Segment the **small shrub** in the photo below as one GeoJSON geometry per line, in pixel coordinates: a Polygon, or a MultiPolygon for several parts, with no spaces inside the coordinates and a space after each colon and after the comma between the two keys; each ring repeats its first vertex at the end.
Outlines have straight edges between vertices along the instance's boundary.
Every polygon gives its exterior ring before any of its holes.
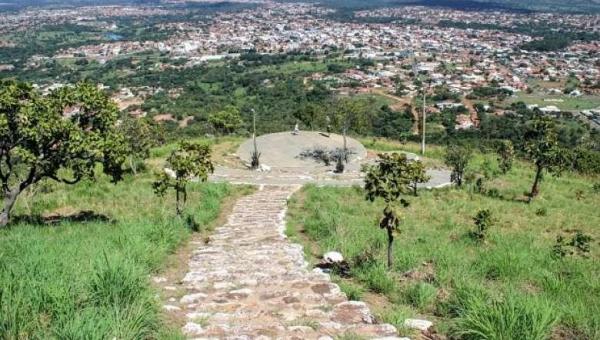
{"type": "Polygon", "coordinates": [[[487,190],[486,193],[487,196],[493,198],[499,198],[502,196],[497,188],[491,188],[487,190]]]}
{"type": "Polygon", "coordinates": [[[586,257],[590,250],[590,244],[593,239],[592,237],[580,231],[576,231],[576,232],[571,238],[568,242],[562,235],[558,235],[552,249],[553,255],[557,258],[562,258],[568,255],[578,255],[586,257]]]}
{"type": "Polygon", "coordinates": [[[480,177],[476,179],[475,184],[475,192],[479,194],[484,194],[486,193],[485,184],[485,179],[484,177],[480,177]]]}
{"type": "Polygon", "coordinates": [[[345,169],[344,163],[342,157],[339,157],[336,161],[336,166],[334,172],[340,174],[338,173],[343,173],[345,169]]]}
{"type": "Polygon", "coordinates": [[[563,236],[559,235],[558,235],[555,243],[553,246],[552,251],[553,255],[557,258],[562,258],[569,254],[568,250],[566,248],[566,244],[563,236]]]}
{"type": "Polygon", "coordinates": [[[331,150],[321,147],[313,147],[315,148],[303,150],[298,156],[299,158],[304,159],[310,158],[319,163],[323,163],[325,166],[329,166],[335,161],[335,166],[334,173],[343,173],[345,167],[343,162],[347,162],[349,156],[355,154],[355,151],[348,149],[345,150],[341,148],[331,149],[331,150]]]}
{"type": "Polygon", "coordinates": [[[251,165],[250,165],[252,169],[257,169],[260,165],[260,159],[261,153],[257,151],[253,151],[251,154],[251,165]]]}
{"type": "Polygon", "coordinates": [[[590,242],[593,240],[592,237],[580,231],[576,231],[576,233],[572,238],[569,244],[572,247],[580,254],[585,254],[590,252],[590,242]]]}
{"type": "Polygon", "coordinates": [[[595,193],[600,193],[600,183],[594,183],[592,187],[592,191],[595,193]]]}
{"type": "Polygon", "coordinates": [[[487,209],[479,211],[473,218],[476,229],[469,234],[474,239],[481,241],[485,240],[489,227],[493,224],[493,220],[491,211],[487,209]]]}
{"type": "Polygon", "coordinates": [[[194,232],[198,232],[201,230],[201,226],[200,225],[195,219],[193,215],[189,214],[186,218],[186,225],[190,230],[194,232]]]}
{"type": "Polygon", "coordinates": [[[535,213],[538,216],[547,216],[547,208],[545,207],[540,207],[542,208],[538,208],[535,213]]]}

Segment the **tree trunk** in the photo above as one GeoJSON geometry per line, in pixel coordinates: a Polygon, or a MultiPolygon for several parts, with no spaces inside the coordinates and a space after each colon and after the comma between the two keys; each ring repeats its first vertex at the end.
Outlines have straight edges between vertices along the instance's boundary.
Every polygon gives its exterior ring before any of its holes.
{"type": "Polygon", "coordinates": [[[413,193],[416,198],[418,195],[417,189],[418,189],[416,181],[414,184],[413,182],[413,193]]]}
{"type": "Polygon", "coordinates": [[[18,195],[21,191],[15,190],[5,192],[4,197],[3,209],[0,213],[0,228],[7,226],[10,220],[10,213],[17,199],[18,195]]]}
{"type": "Polygon", "coordinates": [[[347,129],[348,128],[344,127],[343,132],[343,154],[344,160],[347,164],[348,162],[348,158],[347,139],[347,129]]]}
{"type": "Polygon", "coordinates": [[[180,198],[180,188],[178,187],[176,187],[176,211],[177,215],[181,215],[180,198]]]}
{"type": "Polygon", "coordinates": [[[533,185],[529,196],[529,201],[532,201],[539,193],[539,182],[541,177],[542,171],[542,167],[538,165],[536,165],[536,172],[533,185]]]}
{"type": "Polygon", "coordinates": [[[131,169],[134,176],[138,174],[137,173],[133,158],[133,156],[130,156],[129,159],[130,169],[131,169]]]}
{"type": "Polygon", "coordinates": [[[387,258],[388,269],[392,269],[393,261],[393,247],[392,249],[393,243],[393,231],[391,228],[387,228],[388,238],[387,258]]]}

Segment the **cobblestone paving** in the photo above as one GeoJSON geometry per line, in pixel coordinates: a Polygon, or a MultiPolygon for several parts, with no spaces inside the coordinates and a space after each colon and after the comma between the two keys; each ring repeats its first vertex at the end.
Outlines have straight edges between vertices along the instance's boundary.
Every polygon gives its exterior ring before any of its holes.
{"type": "Polygon", "coordinates": [[[336,284],[331,283],[329,276],[317,270],[311,270],[307,267],[301,246],[290,242],[284,235],[284,220],[288,197],[299,187],[295,186],[267,186],[251,195],[240,199],[234,207],[226,224],[216,229],[208,244],[198,244],[189,263],[189,271],[182,280],[186,293],[180,299],[165,306],[166,311],[185,315],[187,322],[183,328],[184,334],[190,338],[245,339],[331,339],[343,336],[356,336],[373,339],[381,338],[396,339],[397,330],[389,324],[377,324],[368,307],[363,302],[349,301],[336,284]]]}

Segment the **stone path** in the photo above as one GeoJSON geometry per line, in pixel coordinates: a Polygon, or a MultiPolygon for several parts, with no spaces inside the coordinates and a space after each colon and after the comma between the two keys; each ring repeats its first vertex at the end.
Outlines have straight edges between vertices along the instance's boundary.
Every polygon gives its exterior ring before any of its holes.
{"type": "Polygon", "coordinates": [[[336,284],[331,283],[328,274],[307,268],[301,245],[293,244],[284,237],[284,219],[288,198],[299,186],[262,186],[255,194],[241,198],[235,205],[226,224],[216,229],[208,244],[199,241],[190,261],[189,270],[182,282],[187,292],[179,300],[165,306],[165,310],[185,315],[187,322],[183,328],[184,334],[191,338],[246,339],[330,339],[346,335],[354,335],[373,339],[380,338],[395,339],[397,331],[392,325],[377,324],[367,306],[363,302],[349,301],[336,284]]]}

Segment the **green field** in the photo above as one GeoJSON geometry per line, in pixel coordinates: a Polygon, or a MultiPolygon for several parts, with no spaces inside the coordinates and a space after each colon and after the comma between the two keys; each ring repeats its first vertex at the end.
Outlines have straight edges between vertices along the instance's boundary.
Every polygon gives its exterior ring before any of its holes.
{"type": "MultiPolygon", "coordinates": [[[[487,183],[489,195],[476,193],[470,185],[462,189],[450,188],[421,192],[419,197],[406,196],[411,205],[403,210],[403,220],[394,245],[395,264],[389,272],[385,267],[386,233],[378,228],[384,202],[367,203],[362,188],[331,188],[307,186],[292,198],[289,212],[288,233],[294,239],[305,244],[308,257],[314,260],[328,250],[339,250],[349,262],[351,269],[350,278],[336,278],[350,298],[365,299],[378,314],[380,320],[394,324],[402,330],[400,335],[411,336],[410,331],[402,328],[405,318],[423,317],[433,321],[437,333],[467,339],[545,339],[551,336],[558,339],[598,339],[600,335],[600,297],[599,259],[600,215],[596,212],[600,204],[600,194],[591,187],[599,179],[570,174],[557,178],[546,176],[541,189],[541,196],[530,204],[523,203],[523,193],[530,189],[533,171],[528,164],[519,162],[512,171],[487,183]],[[578,230],[593,237],[590,253],[557,258],[553,251],[558,234],[570,239],[578,230]],[[469,236],[474,229],[473,216],[481,209],[490,209],[494,222],[484,243],[469,236]]],[[[478,155],[468,171],[481,173],[485,158],[489,164],[495,162],[493,155],[478,155]]],[[[442,148],[434,147],[433,156],[442,148]]],[[[413,145],[408,145],[408,151],[415,151],[413,145]]]]}
{"type": "Polygon", "coordinates": [[[577,111],[593,109],[600,107],[600,96],[585,95],[578,97],[573,97],[566,95],[548,95],[535,93],[531,94],[523,93],[519,93],[514,97],[510,98],[508,102],[515,103],[521,101],[529,105],[536,104],[541,107],[548,106],[555,106],[564,111],[577,111]]]}
{"type": "MultiPolygon", "coordinates": [[[[0,231],[0,339],[142,339],[173,338],[180,331],[172,329],[161,317],[160,302],[155,298],[156,292],[150,287],[150,275],[155,275],[162,270],[168,256],[187,240],[192,233],[191,227],[202,232],[210,229],[220,213],[223,203],[247,192],[225,184],[191,184],[185,214],[180,218],[175,215],[174,194],[159,199],[153,192],[151,185],[153,178],[151,170],[135,177],[129,176],[116,185],[109,183],[108,178],[102,178],[97,182],[83,182],[74,186],[59,185],[52,182],[44,182],[21,196],[13,216],[14,224],[8,229],[0,231]]],[[[153,152],[155,157],[162,157],[171,147],[164,147],[153,152]]],[[[148,164],[162,164],[162,159],[152,159],[148,164]]]]}

